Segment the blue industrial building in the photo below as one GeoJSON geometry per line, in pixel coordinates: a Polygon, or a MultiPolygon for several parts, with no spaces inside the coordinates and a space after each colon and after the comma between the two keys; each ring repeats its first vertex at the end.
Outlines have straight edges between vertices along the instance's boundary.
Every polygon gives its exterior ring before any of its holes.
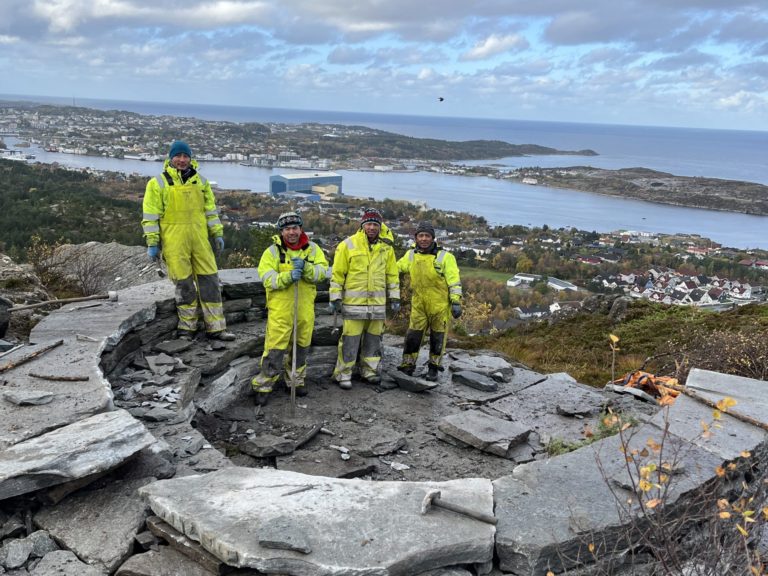
{"type": "Polygon", "coordinates": [[[270,194],[280,194],[288,192],[309,194],[313,193],[313,187],[337,188],[336,193],[342,194],[342,176],[333,172],[322,172],[309,171],[300,173],[282,174],[270,176],[270,194]]]}

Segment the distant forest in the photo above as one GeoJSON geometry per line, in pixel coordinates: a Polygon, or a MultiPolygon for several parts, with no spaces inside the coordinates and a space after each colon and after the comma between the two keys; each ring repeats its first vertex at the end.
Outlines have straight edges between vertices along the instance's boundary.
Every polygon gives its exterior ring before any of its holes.
{"type": "Polygon", "coordinates": [[[143,244],[140,224],[141,216],[141,203],[139,199],[131,200],[115,189],[115,197],[106,196],[95,180],[87,173],[40,165],[35,166],[16,161],[0,160],[0,180],[2,187],[0,198],[0,249],[17,261],[26,261],[25,251],[34,235],[38,235],[44,242],[51,243],[59,241],[76,244],[92,241],[107,242],[113,241],[127,245],[143,244]]]}

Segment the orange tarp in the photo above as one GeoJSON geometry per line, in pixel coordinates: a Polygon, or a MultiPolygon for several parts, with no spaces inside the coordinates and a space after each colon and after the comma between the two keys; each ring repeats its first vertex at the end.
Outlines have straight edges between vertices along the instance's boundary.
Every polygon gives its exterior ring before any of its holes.
{"type": "Polygon", "coordinates": [[[661,376],[656,376],[647,372],[638,370],[628,373],[623,377],[613,381],[613,384],[623,386],[637,388],[652,396],[657,399],[660,405],[664,406],[672,404],[677,396],[680,394],[679,390],[675,390],[672,386],[680,386],[676,378],[661,376]]]}

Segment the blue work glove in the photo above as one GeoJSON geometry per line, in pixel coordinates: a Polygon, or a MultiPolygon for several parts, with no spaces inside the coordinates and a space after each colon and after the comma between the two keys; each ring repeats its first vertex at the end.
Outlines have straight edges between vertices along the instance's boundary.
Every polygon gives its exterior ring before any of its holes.
{"type": "Polygon", "coordinates": [[[298,269],[291,269],[290,274],[292,282],[297,282],[301,279],[302,275],[302,270],[298,269]]]}
{"type": "Polygon", "coordinates": [[[391,310],[394,314],[399,312],[401,307],[400,300],[398,299],[391,299],[390,302],[390,306],[391,310]]]}
{"type": "Polygon", "coordinates": [[[153,246],[148,246],[147,249],[147,254],[148,258],[152,261],[156,261],[159,260],[159,246],[155,245],[153,246]]]}
{"type": "Polygon", "coordinates": [[[223,236],[219,236],[214,238],[215,247],[217,252],[218,253],[222,253],[224,250],[225,246],[225,242],[223,236]]]}
{"type": "Polygon", "coordinates": [[[301,270],[303,271],[305,264],[305,260],[301,258],[292,258],[291,260],[293,267],[293,269],[297,270],[301,270]]]}
{"type": "Polygon", "coordinates": [[[340,299],[332,301],[329,304],[329,312],[332,313],[341,313],[342,311],[342,301],[343,300],[340,299]]]}
{"type": "Polygon", "coordinates": [[[462,312],[462,308],[460,303],[452,303],[451,306],[451,314],[454,319],[458,319],[461,316],[462,312]]]}

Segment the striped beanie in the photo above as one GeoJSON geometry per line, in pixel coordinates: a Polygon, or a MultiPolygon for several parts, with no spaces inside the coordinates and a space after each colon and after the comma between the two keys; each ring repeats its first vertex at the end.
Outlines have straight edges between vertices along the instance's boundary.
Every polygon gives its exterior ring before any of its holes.
{"type": "Polygon", "coordinates": [[[277,228],[280,230],[290,226],[296,226],[303,227],[303,221],[300,215],[294,211],[290,211],[292,212],[287,212],[280,215],[277,221],[277,228]]]}
{"type": "Polygon", "coordinates": [[[426,221],[422,221],[418,223],[415,233],[417,235],[422,232],[428,233],[434,240],[435,236],[435,232],[434,228],[430,222],[426,221]]]}
{"type": "Polygon", "coordinates": [[[373,222],[381,224],[383,220],[383,216],[379,210],[374,208],[365,209],[361,219],[361,226],[366,223],[373,222]]]}

